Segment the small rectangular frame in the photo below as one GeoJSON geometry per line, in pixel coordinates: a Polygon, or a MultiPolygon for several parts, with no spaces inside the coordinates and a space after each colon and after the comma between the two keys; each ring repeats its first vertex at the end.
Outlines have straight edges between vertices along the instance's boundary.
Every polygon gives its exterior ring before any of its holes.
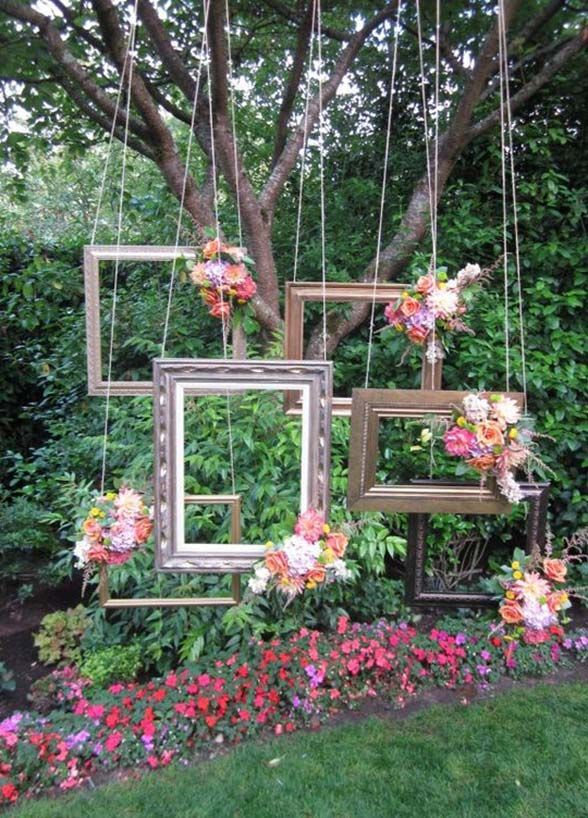
{"type": "Polygon", "coordinates": [[[258,360],[156,359],[154,363],[155,457],[155,508],[156,566],[158,570],[214,573],[247,571],[264,553],[264,545],[235,542],[228,545],[185,544],[183,507],[184,491],[184,396],[211,394],[230,394],[253,390],[266,391],[295,389],[303,392],[301,479],[301,512],[311,507],[328,514],[329,497],[330,443],[330,404],[332,396],[332,364],[327,362],[276,361],[258,360]]]}
{"type": "MultiPolygon", "coordinates": [[[[405,598],[407,604],[412,606],[475,607],[486,607],[494,604],[493,595],[481,592],[459,592],[425,591],[424,586],[425,567],[427,555],[426,537],[427,533],[429,514],[409,514],[406,571],[405,598]]],[[[529,506],[526,524],[526,537],[525,546],[527,553],[540,552],[545,548],[547,509],[551,483],[520,483],[524,496],[524,500],[529,506]]]]}
{"type": "MultiPolygon", "coordinates": [[[[434,481],[395,485],[377,484],[378,438],[380,418],[423,418],[427,416],[450,417],[454,408],[469,393],[462,391],[359,389],[353,389],[348,487],[348,508],[353,511],[374,511],[424,513],[440,512],[482,514],[509,513],[511,505],[491,487],[468,483],[434,481]]],[[[523,397],[522,393],[504,393],[522,405],[523,397]]]]}
{"type": "MultiPolygon", "coordinates": [[[[323,282],[287,282],[286,287],[284,357],[290,360],[304,360],[304,307],[306,302],[323,303],[323,282]]],[[[362,282],[327,282],[324,291],[325,301],[332,303],[361,303],[370,305],[374,299],[374,283],[362,282]]],[[[423,356],[421,380],[422,388],[441,389],[442,360],[433,367],[427,360],[423,351],[423,356]]],[[[375,301],[379,304],[385,304],[397,298],[407,289],[407,285],[399,283],[390,284],[378,283],[375,292],[375,301]]],[[[350,416],[352,400],[350,397],[333,397],[333,416],[350,416]]],[[[300,414],[300,404],[299,395],[294,392],[287,392],[285,398],[285,409],[288,414],[300,414]]]]}
{"type": "MultiPolygon", "coordinates": [[[[107,394],[108,383],[104,378],[102,368],[101,319],[100,304],[100,261],[147,261],[162,262],[185,258],[195,258],[195,251],[193,247],[154,246],[132,245],[123,246],[115,245],[85,245],[84,250],[84,273],[87,355],[88,395],[103,396],[107,394]]],[[[153,388],[152,381],[111,381],[110,388],[110,395],[127,396],[151,395],[153,388]]]]}
{"type": "MultiPolygon", "coordinates": [[[[238,573],[232,575],[232,597],[184,597],[162,598],[121,598],[117,599],[110,596],[108,578],[108,569],[106,565],[101,565],[99,580],[99,597],[101,606],[107,609],[143,607],[188,607],[211,606],[229,606],[239,604],[241,598],[240,577],[238,573]]],[[[187,504],[216,505],[229,505],[231,510],[231,517],[230,536],[231,542],[239,542],[241,538],[241,495],[186,495],[184,499],[187,504]]]]}

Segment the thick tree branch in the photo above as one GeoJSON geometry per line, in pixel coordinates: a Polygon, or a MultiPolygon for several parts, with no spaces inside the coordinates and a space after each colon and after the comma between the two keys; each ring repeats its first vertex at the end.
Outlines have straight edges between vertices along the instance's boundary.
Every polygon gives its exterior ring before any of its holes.
{"type": "MultiPolygon", "coordinates": [[[[280,0],[264,0],[265,5],[271,8],[284,18],[299,25],[303,23],[303,16],[289,7],[288,5],[280,0]]],[[[341,42],[347,42],[351,39],[353,35],[347,32],[327,26],[322,25],[321,30],[323,34],[331,39],[341,42]]]]}
{"type": "Polygon", "coordinates": [[[565,4],[567,0],[550,0],[540,11],[525,24],[521,30],[513,40],[512,48],[514,48],[519,44],[524,44],[532,40],[535,35],[565,4]]]}
{"type": "MultiPolygon", "coordinates": [[[[297,157],[305,139],[312,130],[319,117],[320,102],[318,93],[309,101],[308,117],[302,116],[295,131],[286,144],[261,194],[260,201],[263,208],[271,214],[275,208],[279,196],[288,177],[296,162],[297,157]]],[[[362,46],[371,33],[385,20],[392,16],[396,11],[398,0],[393,0],[352,37],[340,56],[329,79],[322,86],[322,103],[324,107],[332,100],[342,80],[362,46]]]]}
{"type": "MultiPolygon", "coordinates": [[[[470,73],[469,69],[463,65],[453,52],[454,50],[448,40],[447,30],[442,29],[439,43],[441,55],[444,57],[446,62],[451,66],[455,73],[463,77],[468,78],[470,73]]],[[[412,35],[413,37],[418,38],[418,30],[413,26],[401,20],[401,27],[412,35]]],[[[435,40],[423,36],[422,40],[430,45],[435,46],[435,40]]]]}
{"type": "Polygon", "coordinates": [[[175,49],[170,38],[157,13],[149,0],[139,0],[138,13],[164,65],[168,71],[172,79],[182,91],[188,100],[193,101],[196,88],[196,84],[186,67],[184,61],[175,49]]]}

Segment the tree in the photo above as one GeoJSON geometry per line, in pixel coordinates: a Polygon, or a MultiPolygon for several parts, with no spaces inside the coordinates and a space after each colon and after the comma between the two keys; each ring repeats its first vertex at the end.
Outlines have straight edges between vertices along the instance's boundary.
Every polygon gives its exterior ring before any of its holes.
{"type": "MultiPolygon", "coordinates": [[[[209,0],[206,27],[210,59],[203,67],[202,89],[195,108],[193,132],[208,169],[199,180],[188,172],[184,205],[201,237],[215,222],[210,169],[213,157],[234,201],[238,199],[247,245],[256,263],[258,292],[253,304],[257,319],[269,332],[281,328],[278,280],[272,245],[274,215],[304,144],[319,122],[321,104],[327,113],[345,79],[352,84],[361,65],[378,67],[380,93],[373,106],[380,109],[385,101],[385,78],[389,72],[389,48],[398,1],[394,0],[374,11],[374,3],[330,3],[323,16],[324,70],[328,75],[305,106],[303,77],[318,20],[313,0],[297,0],[294,7],[283,0],[264,0],[263,7],[245,2],[234,2],[231,25],[238,28],[232,55],[246,90],[243,101],[251,112],[255,100],[272,119],[263,139],[272,141],[269,156],[260,158],[235,143],[230,108],[230,62],[227,48],[225,0],[209,0]],[[272,69],[278,82],[269,83],[272,69]]],[[[197,85],[198,53],[204,32],[193,3],[138,1],[137,55],[132,72],[125,60],[129,5],[116,6],[109,0],[52,1],[53,15],[16,0],[0,0],[3,26],[0,35],[4,53],[3,82],[22,88],[25,101],[35,109],[37,121],[48,127],[54,116],[66,127],[79,129],[80,112],[93,133],[113,130],[115,137],[124,140],[125,118],[115,101],[119,79],[131,94],[128,146],[156,164],[172,192],[181,199],[185,169],[178,146],[178,125],[192,127],[191,111],[197,85]]],[[[475,5],[445,2],[439,45],[442,56],[444,110],[434,189],[439,200],[455,165],[468,145],[499,124],[498,27],[491,3],[480,0],[475,5]],[[452,43],[449,32],[449,15],[459,40],[452,43]]],[[[523,108],[539,90],[576,57],[588,42],[588,29],[578,30],[579,13],[563,0],[504,0],[504,22],[507,29],[513,113],[523,108]]],[[[377,273],[380,281],[397,278],[429,231],[430,201],[427,172],[416,176],[399,226],[386,235],[377,273]]],[[[367,317],[368,308],[361,305],[329,322],[328,353],[367,317]]],[[[402,63],[407,74],[415,73],[416,14],[412,7],[403,12],[403,42],[412,48],[402,63]]],[[[425,78],[430,81],[435,43],[435,23],[425,14],[425,78]]],[[[373,259],[361,273],[363,279],[372,281],[376,265],[373,259]]],[[[404,78],[406,91],[399,105],[409,107],[410,79],[404,78]]],[[[317,350],[320,334],[317,330],[310,343],[317,350]]]]}

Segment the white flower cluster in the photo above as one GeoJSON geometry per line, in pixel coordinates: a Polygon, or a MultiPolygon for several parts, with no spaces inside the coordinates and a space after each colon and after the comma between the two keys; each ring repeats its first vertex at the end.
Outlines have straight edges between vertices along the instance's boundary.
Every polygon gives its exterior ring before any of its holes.
{"type": "Polygon", "coordinates": [[[524,619],[526,625],[533,629],[543,629],[557,623],[557,614],[551,611],[548,605],[532,598],[526,598],[522,607],[522,612],[524,619]]]}
{"type": "Polygon", "coordinates": [[[493,403],[492,407],[493,415],[502,428],[506,428],[507,426],[516,424],[521,419],[521,412],[519,407],[515,400],[507,397],[503,397],[500,401],[493,403]]]}
{"type": "Polygon", "coordinates": [[[427,361],[432,364],[443,359],[444,357],[443,347],[436,338],[434,342],[432,338],[430,338],[427,344],[425,355],[427,361]]]}
{"type": "Polygon", "coordinates": [[[265,566],[261,565],[256,568],[255,571],[254,576],[249,579],[248,584],[249,589],[255,594],[260,594],[265,591],[271,575],[269,570],[265,566]]]}
{"type": "Polygon", "coordinates": [[[86,565],[88,561],[88,553],[91,547],[90,541],[85,537],[81,540],[76,542],[73,552],[73,556],[77,558],[77,562],[75,563],[75,567],[82,570],[86,565]]]}
{"type": "Polygon", "coordinates": [[[498,477],[497,482],[500,491],[509,502],[515,504],[523,500],[524,496],[519,484],[515,480],[511,472],[507,471],[505,474],[498,477]]]}
{"type": "Polygon", "coordinates": [[[479,423],[487,419],[490,410],[490,406],[487,400],[475,394],[467,394],[463,400],[463,406],[466,419],[473,423],[479,423]]]}
{"type": "Polygon", "coordinates": [[[351,571],[347,566],[344,560],[338,559],[332,564],[331,568],[333,572],[333,580],[341,580],[345,581],[351,578],[351,571]]]}
{"type": "Polygon", "coordinates": [[[290,573],[295,576],[304,576],[307,572],[313,568],[321,552],[320,542],[310,543],[304,537],[297,535],[293,535],[285,540],[283,550],[288,562],[290,573]]]}
{"type": "Polygon", "coordinates": [[[458,272],[456,279],[458,287],[461,289],[478,280],[482,272],[480,265],[468,263],[463,269],[458,272]]]}

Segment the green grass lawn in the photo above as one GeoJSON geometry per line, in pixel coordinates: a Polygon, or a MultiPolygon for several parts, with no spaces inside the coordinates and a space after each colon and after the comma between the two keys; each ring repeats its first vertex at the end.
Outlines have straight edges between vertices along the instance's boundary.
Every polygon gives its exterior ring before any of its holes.
{"type": "Polygon", "coordinates": [[[487,818],[586,818],[588,814],[588,686],[580,684],[542,685],[532,689],[520,689],[481,704],[430,708],[400,723],[373,718],[331,729],[245,745],[221,758],[189,768],[172,767],[146,775],[140,782],[117,783],[53,800],[31,802],[11,812],[12,818],[201,818],[392,818],[487,818]],[[274,759],[281,759],[276,765],[267,764],[274,759]]]}

